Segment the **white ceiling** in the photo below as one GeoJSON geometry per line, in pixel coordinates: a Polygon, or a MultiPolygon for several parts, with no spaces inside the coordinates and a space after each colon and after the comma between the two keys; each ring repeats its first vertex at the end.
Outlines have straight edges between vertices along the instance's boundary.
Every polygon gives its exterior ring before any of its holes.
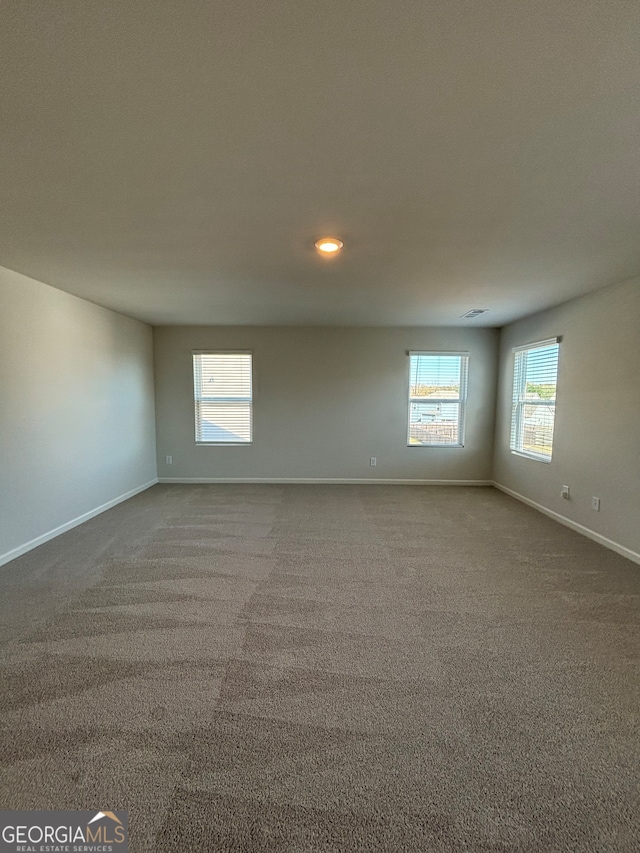
{"type": "Polygon", "coordinates": [[[0,264],[69,292],[155,324],[498,325],[640,273],[640,3],[635,0],[215,0],[9,0],[0,6],[0,188],[0,264]],[[328,233],[345,241],[342,256],[324,261],[313,250],[313,240],[328,233]],[[489,308],[477,321],[458,319],[470,308],[489,308]]]}

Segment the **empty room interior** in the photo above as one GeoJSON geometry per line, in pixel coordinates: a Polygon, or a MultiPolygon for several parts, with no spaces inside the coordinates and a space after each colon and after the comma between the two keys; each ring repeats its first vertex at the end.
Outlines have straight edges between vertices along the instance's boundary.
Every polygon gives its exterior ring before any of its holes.
{"type": "Polygon", "coordinates": [[[99,1],[8,2],[0,7],[0,669],[0,803],[3,850],[27,850],[38,812],[92,812],[105,846],[81,850],[414,853],[639,851],[640,716],[640,4],[620,0],[356,2],[99,1]]]}

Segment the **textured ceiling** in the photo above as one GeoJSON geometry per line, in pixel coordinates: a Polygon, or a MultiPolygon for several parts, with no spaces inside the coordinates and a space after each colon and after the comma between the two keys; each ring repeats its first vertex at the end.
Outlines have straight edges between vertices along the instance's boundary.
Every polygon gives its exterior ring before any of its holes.
{"type": "Polygon", "coordinates": [[[6,0],[0,7],[0,188],[0,264],[100,304],[153,323],[403,325],[496,325],[640,273],[640,4],[635,0],[421,0],[214,0],[57,0],[53,3],[6,0]],[[314,239],[330,232],[346,242],[342,256],[324,261],[313,250],[314,239]],[[459,320],[461,313],[478,306],[490,312],[477,320],[459,320]]]}

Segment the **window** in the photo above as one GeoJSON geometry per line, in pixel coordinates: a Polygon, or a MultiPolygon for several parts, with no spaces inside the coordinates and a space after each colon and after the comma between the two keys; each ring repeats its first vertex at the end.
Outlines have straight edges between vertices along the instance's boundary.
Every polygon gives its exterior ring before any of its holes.
{"type": "Polygon", "coordinates": [[[247,352],[194,352],[193,359],[195,414],[195,439],[197,444],[246,444],[252,442],[252,354],[247,352]]]}
{"type": "Polygon", "coordinates": [[[510,439],[510,450],[541,461],[551,461],[553,442],[559,345],[556,338],[520,347],[514,349],[514,374],[512,416],[510,439]]]}
{"type": "Polygon", "coordinates": [[[409,413],[408,446],[462,446],[464,441],[464,426],[469,354],[459,353],[410,352],[409,413]]]}

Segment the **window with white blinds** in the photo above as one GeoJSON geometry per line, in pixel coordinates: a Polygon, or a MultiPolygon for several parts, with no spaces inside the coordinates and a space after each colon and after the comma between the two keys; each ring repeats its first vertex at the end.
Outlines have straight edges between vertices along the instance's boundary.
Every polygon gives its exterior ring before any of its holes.
{"type": "Polygon", "coordinates": [[[465,353],[409,352],[410,370],[408,410],[408,446],[463,446],[469,356],[465,353]]]}
{"type": "Polygon", "coordinates": [[[195,416],[195,439],[197,444],[246,444],[252,442],[252,354],[248,352],[193,352],[195,416]]]}
{"type": "Polygon", "coordinates": [[[541,461],[550,461],[552,456],[556,399],[556,393],[559,347],[557,338],[514,348],[514,374],[512,416],[510,438],[510,449],[514,452],[522,454],[541,461]]]}

